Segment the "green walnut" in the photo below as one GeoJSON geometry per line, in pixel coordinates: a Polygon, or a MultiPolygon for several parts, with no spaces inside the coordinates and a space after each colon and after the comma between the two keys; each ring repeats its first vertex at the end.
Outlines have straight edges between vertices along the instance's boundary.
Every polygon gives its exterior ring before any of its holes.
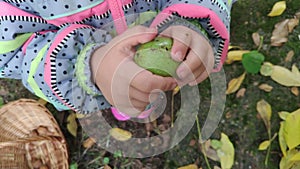
{"type": "Polygon", "coordinates": [[[134,59],[135,63],[141,67],[152,72],[154,74],[166,77],[171,76],[175,77],[176,75],[176,70],[180,63],[176,61],[171,58],[171,49],[173,42],[171,38],[163,37],[158,37],[153,40],[149,42],[139,45],[137,48],[136,55],[135,53],[134,59]]]}

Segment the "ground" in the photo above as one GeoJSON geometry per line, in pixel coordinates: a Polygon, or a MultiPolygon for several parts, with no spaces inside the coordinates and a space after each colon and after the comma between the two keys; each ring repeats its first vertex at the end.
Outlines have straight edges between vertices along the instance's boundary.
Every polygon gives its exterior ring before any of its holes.
{"type": "MultiPolygon", "coordinates": [[[[256,108],[256,103],[262,99],[266,100],[272,107],[273,115],[271,121],[271,125],[272,133],[278,132],[279,126],[279,118],[277,112],[282,111],[294,111],[300,107],[300,97],[291,94],[290,87],[285,87],[275,82],[268,77],[263,76],[259,74],[248,74],[240,87],[246,89],[245,96],[237,98],[235,94],[227,95],[225,109],[221,120],[217,128],[211,138],[219,139],[221,133],[225,133],[233,143],[235,151],[235,156],[234,169],[258,169],[265,168],[264,162],[267,151],[259,151],[258,146],[262,141],[268,138],[265,126],[258,114],[256,108]],[[271,92],[262,91],[257,86],[262,83],[266,83],[274,87],[271,92]]],[[[179,144],[172,149],[159,155],[142,159],[126,158],[121,157],[118,153],[110,153],[95,145],[88,149],[82,146],[83,142],[88,138],[85,132],[78,128],[77,137],[73,137],[68,131],[66,127],[66,118],[70,112],[57,112],[51,105],[47,104],[47,106],[53,113],[59,123],[64,134],[68,142],[69,149],[70,163],[73,167],[78,166],[78,168],[101,168],[106,161],[111,168],[132,168],[171,169],[186,165],[195,163],[198,167],[207,168],[205,161],[198,142],[198,132],[196,124],[179,144]]],[[[288,43],[281,47],[274,47],[270,46],[270,37],[275,24],[286,18],[293,18],[295,13],[300,11],[300,6],[299,1],[287,0],[287,9],[283,15],[271,18],[267,16],[276,0],[261,1],[259,0],[239,0],[233,7],[232,11],[231,34],[231,45],[239,46],[244,49],[251,50],[257,49],[252,40],[252,33],[258,32],[265,38],[260,52],[266,56],[265,60],[289,68],[295,63],[300,68],[300,51],[299,40],[300,28],[299,26],[290,34],[288,43]],[[294,50],[295,54],[291,62],[285,62],[284,59],[289,50],[294,50]]],[[[0,98],[3,104],[19,98],[28,98],[39,99],[27,91],[19,81],[15,80],[0,79],[0,98]]],[[[204,119],[209,108],[210,98],[210,81],[207,80],[198,86],[201,97],[201,104],[199,114],[200,123],[201,127],[204,119]]],[[[154,129],[147,129],[145,125],[127,122],[118,122],[108,115],[106,117],[111,124],[128,130],[132,132],[134,136],[146,136],[149,131],[153,133],[154,129]]],[[[273,169],[277,169],[282,155],[276,138],[272,144],[268,168],[273,169]]],[[[245,71],[241,63],[237,62],[229,65],[224,65],[224,69],[227,81],[240,75],[245,71]]],[[[160,118],[155,125],[150,126],[159,127],[163,131],[162,127],[169,127],[171,120],[160,118]]],[[[175,107],[179,105],[180,101],[179,93],[175,98],[175,107]]],[[[219,165],[219,164],[209,159],[210,166],[219,165]]],[[[167,114],[170,115],[170,106],[167,110],[167,114]]]]}

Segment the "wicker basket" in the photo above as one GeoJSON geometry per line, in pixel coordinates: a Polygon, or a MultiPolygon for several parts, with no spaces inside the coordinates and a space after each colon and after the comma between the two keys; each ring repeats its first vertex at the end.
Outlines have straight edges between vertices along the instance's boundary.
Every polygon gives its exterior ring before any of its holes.
{"type": "Polygon", "coordinates": [[[56,121],[50,112],[45,107],[34,100],[26,99],[21,99],[4,105],[0,110],[0,168],[11,169],[41,168],[42,169],[68,169],[68,153],[65,139],[56,121]]]}

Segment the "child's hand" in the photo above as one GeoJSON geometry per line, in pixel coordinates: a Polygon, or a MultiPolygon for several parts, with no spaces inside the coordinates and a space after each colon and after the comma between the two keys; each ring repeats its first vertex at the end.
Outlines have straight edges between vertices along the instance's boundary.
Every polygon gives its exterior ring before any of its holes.
{"type": "Polygon", "coordinates": [[[149,103],[149,97],[151,92],[156,89],[164,91],[171,90],[176,87],[177,84],[174,78],[157,76],[135,64],[133,60],[133,56],[135,52],[134,48],[136,45],[150,41],[157,36],[157,30],[140,26],[136,26],[126,31],[122,34],[116,37],[106,45],[96,50],[91,59],[91,65],[94,81],[110,104],[114,105],[120,111],[125,113],[130,116],[134,117],[140,114],[149,103]]]}
{"type": "Polygon", "coordinates": [[[184,26],[171,26],[161,33],[161,35],[173,38],[173,44],[171,52],[172,54],[172,58],[177,61],[183,61],[181,65],[177,69],[176,73],[180,79],[180,85],[190,84],[191,86],[196,85],[206,79],[213,69],[214,63],[214,56],[212,48],[207,39],[198,33],[184,26]]]}

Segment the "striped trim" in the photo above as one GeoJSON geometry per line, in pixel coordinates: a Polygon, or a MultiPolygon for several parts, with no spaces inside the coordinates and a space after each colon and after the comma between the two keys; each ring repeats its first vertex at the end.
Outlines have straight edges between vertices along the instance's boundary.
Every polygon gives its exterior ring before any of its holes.
{"type": "Polygon", "coordinates": [[[100,15],[92,15],[91,17],[83,19],[82,21],[78,21],[71,23],[65,23],[59,26],[61,28],[67,26],[71,24],[83,24],[88,21],[92,19],[95,19],[100,20],[106,18],[108,18],[111,13],[111,11],[109,10],[104,13],[100,15]]]}
{"type": "Polygon", "coordinates": [[[4,2],[11,3],[21,3],[27,1],[25,0],[3,0],[4,2]]]}
{"type": "Polygon", "coordinates": [[[219,0],[211,0],[212,2],[213,3],[217,5],[220,9],[226,11],[227,13],[228,15],[229,13],[228,9],[224,3],[225,2],[223,2],[219,0]]]}
{"type": "Polygon", "coordinates": [[[164,25],[173,20],[175,16],[173,15],[169,15],[168,17],[158,24],[156,26],[157,29],[159,29],[163,27],[164,25]]]}
{"type": "Polygon", "coordinates": [[[47,22],[43,19],[37,17],[21,16],[0,16],[0,21],[22,21],[33,22],[47,24],[47,22]]]}
{"type": "Polygon", "coordinates": [[[137,1],[135,0],[134,0],[130,3],[122,6],[123,11],[124,10],[126,10],[134,6],[132,5],[137,1]]]}
{"type": "MultiPolygon", "coordinates": [[[[50,84],[52,89],[61,100],[65,102],[64,103],[75,111],[78,112],[80,112],[81,111],[77,108],[71,103],[70,103],[68,99],[64,99],[62,94],[60,90],[59,90],[57,85],[56,70],[56,57],[57,55],[64,46],[69,39],[73,36],[76,35],[75,32],[77,30],[73,30],[67,34],[61,41],[52,51],[50,55],[50,67],[51,77],[50,84]]],[[[91,29],[91,27],[87,26],[83,26],[85,27],[80,27],[80,29],[91,29]]]]}

